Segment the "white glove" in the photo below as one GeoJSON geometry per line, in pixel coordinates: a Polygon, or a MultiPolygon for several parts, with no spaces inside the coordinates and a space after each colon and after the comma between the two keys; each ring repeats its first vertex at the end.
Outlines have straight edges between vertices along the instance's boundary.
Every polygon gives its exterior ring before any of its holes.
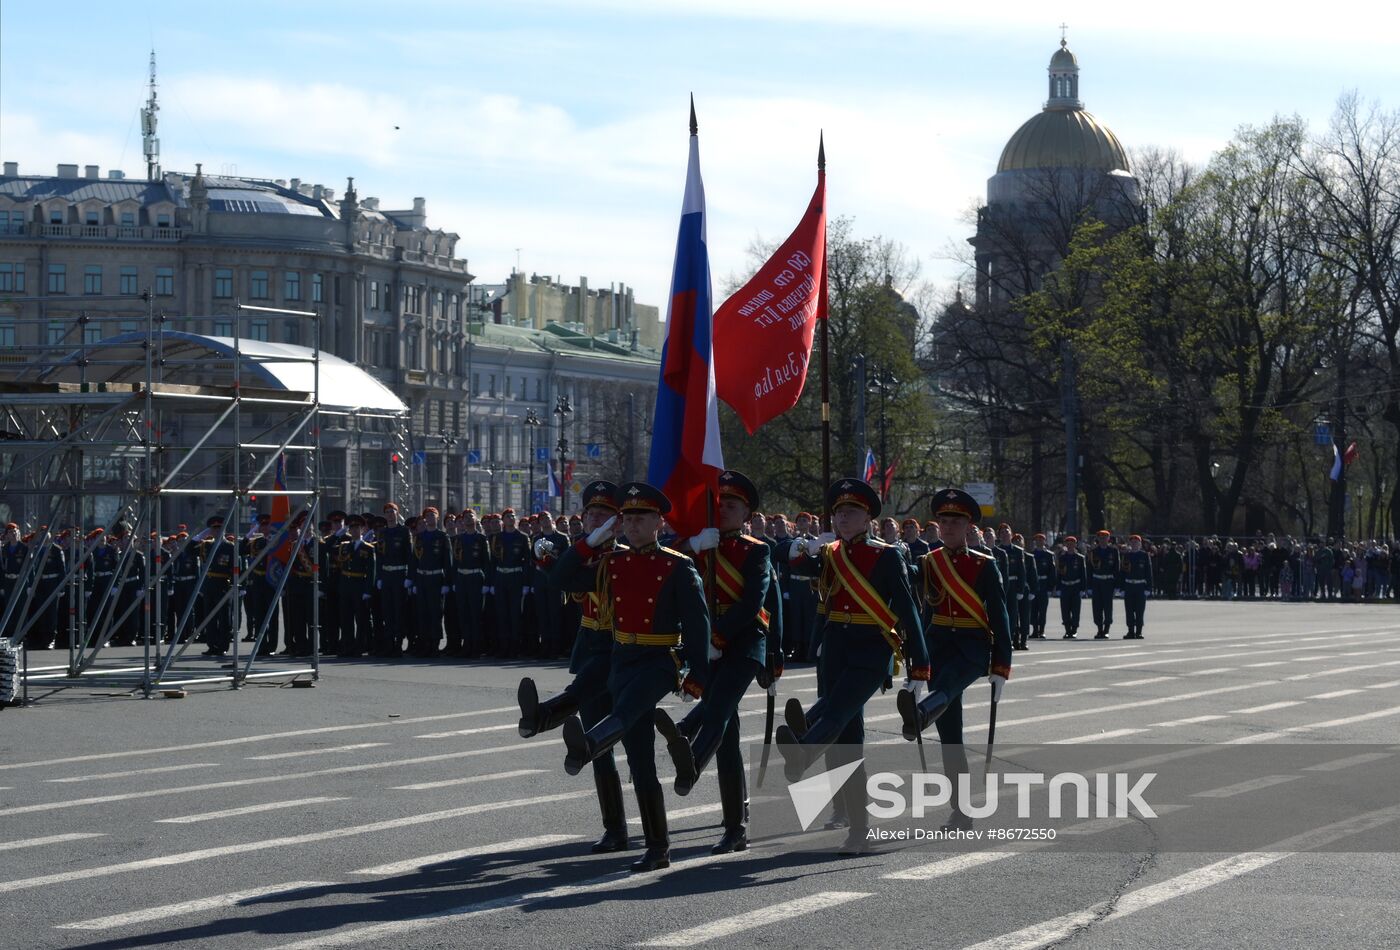
{"type": "Polygon", "coordinates": [[[912,692],[915,703],[919,702],[922,697],[926,694],[928,687],[927,681],[923,680],[907,680],[906,683],[908,689],[912,692]]]}
{"type": "Polygon", "coordinates": [[[192,543],[200,542],[208,538],[211,533],[211,529],[205,528],[196,534],[190,539],[192,543]]]}
{"type": "Polygon", "coordinates": [[[586,541],[589,547],[594,548],[599,547],[614,536],[614,527],[618,517],[614,515],[596,529],[589,534],[586,541]]]}
{"type": "Polygon", "coordinates": [[[406,590],[412,590],[412,582],[406,578],[403,585],[406,590]]]}
{"type": "Polygon", "coordinates": [[[777,697],[777,681],[773,680],[767,688],[767,694],[772,697],[777,697]]]}
{"type": "Polygon", "coordinates": [[[816,657],[821,658],[822,644],[819,644],[815,653],[816,657]]]}
{"type": "Polygon", "coordinates": [[[709,643],[707,651],[708,660],[712,662],[719,660],[722,656],[722,650],[714,645],[713,643],[709,643]]]}
{"type": "Polygon", "coordinates": [[[442,595],[446,595],[450,593],[452,589],[450,585],[442,585],[440,592],[442,595]]]}
{"type": "Polygon", "coordinates": [[[533,590],[533,586],[524,586],[522,589],[522,594],[527,595],[531,594],[533,590]]]}
{"type": "Polygon", "coordinates": [[[383,586],[383,582],[382,579],[376,579],[376,589],[382,590],[383,586]]]}
{"type": "Polygon", "coordinates": [[[483,586],[483,594],[494,594],[494,586],[483,586]]]}
{"type": "Polygon", "coordinates": [[[688,543],[692,551],[696,553],[717,548],[719,544],[719,532],[717,528],[709,527],[701,530],[697,535],[690,538],[688,543]]]}
{"type": "Polygon", "coordinates": [[[547,556],[554,554],[554,546],[553,542],[545,538],[541,538],[536,541],[533,548],[535,557],[541,559],[547,556]]]}
{"type": "Polygon", "coordinates": [[[822,547],[836,541],[836,535],[831,532],[823,532],[819,536],[809,539],[806,544],[806,549],[809,556],[816,556],[822,547]]]}
{"type": "Polygon", "coordinates": [[[788,558],[790,562],[795,562],[807,554],[806,546],[808,539],[799,539],[794,540],[789,549],[789,553],[788,558]]]}
{"type": "Polygon", "coordinates": [[[681,695],[681,699],[683,703],[691,703],[695,701],[695,698],[688,692],[682,690],[681,695]]]}
{"type": "Polygon", "coordinates": [[[367,593],[362,595],[362,600],[364,601],[368,601],[371,599],[371,595],[367,593]]]}
{"type": "Polygon", "coordinates": [[[993,697],[993,702],[1000,702],[1004,688],[1007,681],[1006,677],[999,674],[991,674],[989,677],[992,687],[993,697]]]}

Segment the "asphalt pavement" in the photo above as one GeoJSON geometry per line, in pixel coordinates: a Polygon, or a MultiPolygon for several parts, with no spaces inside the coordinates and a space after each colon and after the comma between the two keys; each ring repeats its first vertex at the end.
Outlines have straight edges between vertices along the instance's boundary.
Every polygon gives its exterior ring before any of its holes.
{"type": "MultiPolygon", "coordinates": [[[[666,790],[673,839],[671,869],[646,876],[624,872],[637,853],[591,856],[587,846],[600,831],[591,775],[567,776],[558,732],[526,740],[516,734],[515,684],[530,673],[548,693],[569,679],[564,665],[330,659],[315,690],[263,683],[238,690],[194,687],[184,699],[140,699],[73,691],[0,714],[0,947],[115,948],[180,945],[247,950],[296,947],[561,947],[685,946],[999,948],[1400,947],[1400,864],[1395,855],[1274,849],[1237,853],[978,851],[944,854],[893,845],[860,857],[788,849],[771,840],[740,854],[712,857],[720,811],[712,769],[683,800],[666,790]]],[[[1090,639],[1034,641],[1019,655],[998,716],[997,743],[1400,743],[1400,606],[1152,602],[1144,641],[1090,639]]],[[[890,693],[867,706],[868,742],[899,743],[899,722],[890,693]]],[[[815,674],[797,665],[782,678],[779,699],[815,700],[815,674]]],[[[968,691],[968,741],[982,741],[988,720],[985,685],[968,691]]],[[[763,696],[756,686],[743,705],[745,740],[761,737],[763,696]]],[[[625,802],[640,847],[636,805],[629,792],[625,802]]],[[[1328,840],[1365,832],[1344,827],[1328,840]]]]}

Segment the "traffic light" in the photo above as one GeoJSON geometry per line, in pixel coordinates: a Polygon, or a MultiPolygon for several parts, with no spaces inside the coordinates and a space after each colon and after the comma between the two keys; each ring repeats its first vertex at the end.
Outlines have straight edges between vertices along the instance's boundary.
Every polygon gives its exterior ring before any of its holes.
{"type": "Polygon", "coordinates": [[[395,465],[399,464],[402,460],[401,454],[396,451],[390,453],[390,462],[395,465]]]}

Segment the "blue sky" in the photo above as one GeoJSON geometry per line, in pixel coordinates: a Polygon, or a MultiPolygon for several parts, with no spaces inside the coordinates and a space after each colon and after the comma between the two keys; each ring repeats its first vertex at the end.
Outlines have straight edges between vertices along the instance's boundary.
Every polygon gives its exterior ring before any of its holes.
{"type": "Polygon", "coordinates": [[[177,3],[43,2],[8,0],[0,6],[0,153],[24,172],[51,173],[59,161],[143,171],[137,112],[145,96],[147,50],[158,49],[163,166],[317,182],[343,190],[347,175],[389,209],[426,197],[430,225],[460,234],[459,251],[482,281],[500,282],[519,258],[523,271],[634,285],[642,301],[664,306],[685,169],[687,96],[696,94],[709,211],[710,252],[717,289],[744,266],[752,238],[779,239],[796,223],[814,186],[817,131],[826,130],[829,213],[855,217],[859,232],[902,241],[935,285],[949,286],[964,274],[954,257],[971,230],[967,222],[1007,138],[1043,104],[1046,66],[1065,22],[1081,65],[1081,97],[1129,148],[1161,145],[1202,163],[1241,126],[1296,112],[1320,129],[1345,89],[1400,109],[1400,16],[1392,3],[1272,4],[1263,20],[1243,5],[1184,2],[1164,8],[1101,3],[960,5],[904,0],[678,0],[575,2],[177,3]]]}

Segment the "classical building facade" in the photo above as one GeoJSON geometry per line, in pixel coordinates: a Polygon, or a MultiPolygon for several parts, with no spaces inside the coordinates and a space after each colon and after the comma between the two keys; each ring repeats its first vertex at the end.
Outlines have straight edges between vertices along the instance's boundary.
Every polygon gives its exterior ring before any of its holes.
{"type": "Polygon", "coordinates": [[[568,285],[551,276],[514,272],[504,284],[487,286],[493,293],[493,309],[497,323],[541,329],[552,323],[572,325],[586,333],[624,344],[635,342],[645,348],[660,349],[662,328],[657,307],[635,302],[633,288],[623,284],[612,284],[607,288],[592,288],[587,278],[581,276],[576,285],[568,285]]]}
{"type": "MultiPolygon", "coordinates": [[[[410,457],[396,461],[388,445],[340,455],[323,471],[329,503],[371,506],[367,486],[409,485],[409,503],[530,507],[529,442],[533,431],[537,450],[547,430],[557,468],[560,419],[577,478],[619,474],[628,460],[616,432],[617,410],[631,397],[636,438],[648,431],[660,355],[643,341],[660,332],[631,329],[656,320],[656,309],[634,304],[630,290],[601,305],[581,281],[582,326],[540,311],[529,327],[505,327],[498,296],[522,300],[515,280],[501,288],[481,287],[457,253],[458,234],[428,227],[424,198],[404,210],[381,209],[377,198],[360,198],[351,178],[343,194],[318,184],[170,172],[142,181],[92,166],[60,165],[55,175],[26,175],[8,161],[0,178],[0,375],[19,373],[25,367],[4,365],[4,347],[24,346],[27,361],[62,358],[81,345],[144,329],[148,296],[157,312],[181,316],[180,329],[214,336],[308,345],[306,321],[275,313],[278,309],[316,312],[320,348],[355,364],[389,387],[411,409],[410,457]],[[527,427],[527,409],[546,424],[527,427]],[[391,465],[408,466],[395,478],[391,465]],[[618,313],[617,323],[598,315],[618,313]]],[[[545,488],[545,465],[539,463],[535,488],[545,488]]]]}

